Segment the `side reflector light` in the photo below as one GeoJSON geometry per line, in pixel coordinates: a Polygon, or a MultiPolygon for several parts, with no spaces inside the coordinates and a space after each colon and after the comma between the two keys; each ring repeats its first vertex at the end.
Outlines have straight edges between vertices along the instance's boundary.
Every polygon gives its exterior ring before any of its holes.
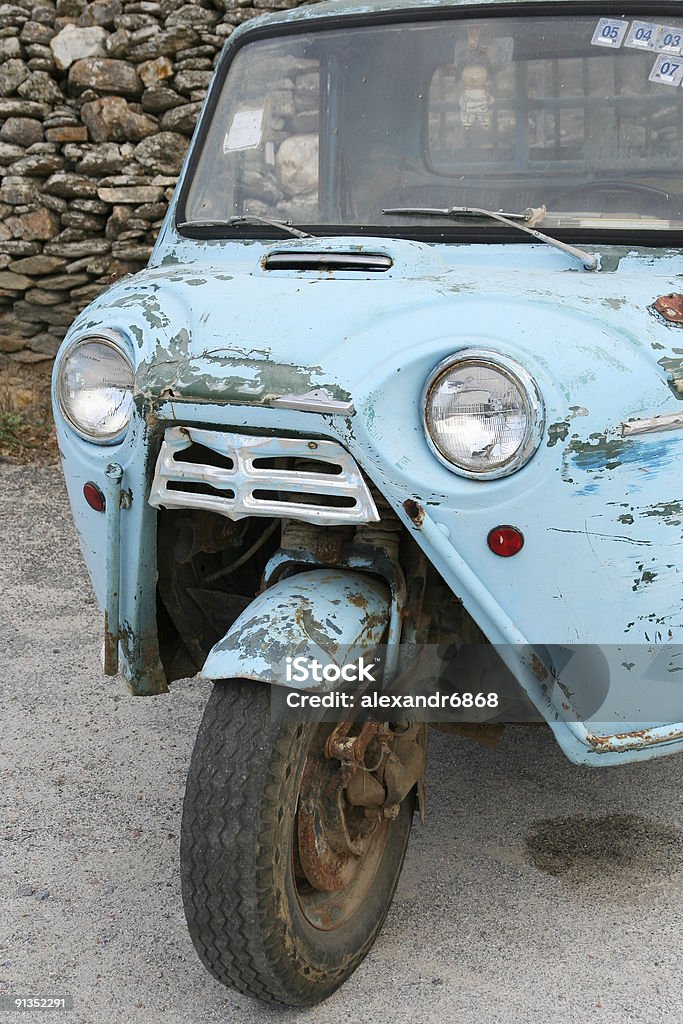
{"type": "Polygon", "coordinates": [[[489,533],[487,539],[488,546],[493,553],[502,557],[509,557],[518,553],[524,545],[524,538],[522,533],[515,527],[506,525],[493,528],[489,533]]]}
{"type": "Polygon", "coordinates": [[[84,496],[87,503],[92,509],[98,512],[103,512],[105,508],[105,498],[99,487],[94,482],[88,482],[84,484],[83,491],[84,496]]]}

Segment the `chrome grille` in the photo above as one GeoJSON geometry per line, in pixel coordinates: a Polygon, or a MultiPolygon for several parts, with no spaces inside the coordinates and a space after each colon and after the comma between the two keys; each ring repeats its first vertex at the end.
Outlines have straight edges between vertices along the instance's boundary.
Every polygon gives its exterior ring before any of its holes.
{"type": "Polygon", "coordinates": [[[195,508],[213,511],[234,520],[250,516],[280,517],[327,525],[339,525],[380,521],[377,508],[355,460],[337,442],[308,439],[254,436],[182,426],[167,428],[157,463],[149,501],[156,508],[195,508]]]}

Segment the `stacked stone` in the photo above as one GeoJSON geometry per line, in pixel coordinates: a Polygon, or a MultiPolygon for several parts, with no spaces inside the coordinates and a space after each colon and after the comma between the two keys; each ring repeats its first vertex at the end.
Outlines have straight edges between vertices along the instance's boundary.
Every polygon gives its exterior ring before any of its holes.
{"type": "Polygon", "coordinates": [[[0,1],[0,361],[30,364],[50,363],[73,317],[110,282],[145,265],[164,216],[211,76],[224,42],[239,23],[266,11],[300,6],[298,0],[34,0],[0,1]]]}

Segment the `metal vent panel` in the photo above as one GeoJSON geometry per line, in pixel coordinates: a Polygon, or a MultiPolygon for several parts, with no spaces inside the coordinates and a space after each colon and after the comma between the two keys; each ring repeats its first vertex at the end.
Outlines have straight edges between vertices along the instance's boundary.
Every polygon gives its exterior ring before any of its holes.
{"type": "Polygon", "coordinates": [[[292,251],[290,252],[275,252],[267,254],[262,261],[263,268],[268,271],[281,270],[324,272],[345,271],[380,273],[386,272],[392,268],[393,264],[391,257],[382,254],[347,252],[316,252],[292,251]]]}
{"type": "Polygon", "coordinates": [[[156,508],[196,508],[215,512],[234,520],[250,516],[280,517],[327,525],[353,524],[380,521],[377,508],[355,460],[336,442],[297,438],[263,437],[181,426],[166,429],[148,502],[156,508]],[[297,464],[280,469],[283,460],[297,460],[297,464]],[[274,465],[260,465],[265,459],[274,465]]]}

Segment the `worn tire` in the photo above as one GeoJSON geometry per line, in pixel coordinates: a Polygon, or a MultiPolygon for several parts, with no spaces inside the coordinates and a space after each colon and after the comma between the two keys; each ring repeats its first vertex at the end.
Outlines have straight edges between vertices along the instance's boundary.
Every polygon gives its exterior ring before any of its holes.
{"type": "Polygon", "coordinates": [[[270,687],[244,680],[217,682],[207,704],[193,752],[184,802],[181,837],[181,865],[183,900],[191,938],[202,961],[214,977],[226,985],[261,1000],[295,1006],[313,1005],[328,997],[356,969],[376,939],[388,911],[400,873],[412,823],[415,794],[408,795],[392,823],[368,891],[350,917],[339,926],[326,931],[313,926],[302,911],[297,896],[293,849],[294,826],[299,786],[314,726],[303,723],[273,725],[270,716],[270,687]]]}

